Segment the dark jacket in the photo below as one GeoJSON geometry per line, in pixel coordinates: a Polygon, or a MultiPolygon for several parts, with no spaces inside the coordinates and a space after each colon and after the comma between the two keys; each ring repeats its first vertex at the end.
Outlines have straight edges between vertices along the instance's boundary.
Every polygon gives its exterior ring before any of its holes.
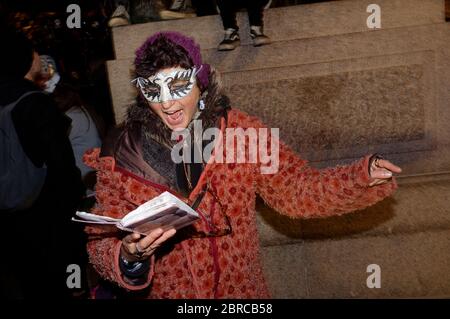
{"type": "MultiPolygon", "coordinates": [[[[76,262],[82,267],[84,246],[81,228],[70,220],[84,192],[80,174],[75,164],[74,156],[67,136],[71,121],[57,109],[50,97],[44,94],[32,94],[21,101],[12,112],[13,122],[24,150],[34,164],[38,166],[47,165],[47,176],[41,193],[31,208],[13,213],[0,211],[3,225],[1,234],[2,250],[2,260],[0,268],[0,287],[1,297],[10,299],[25,298],[60,298],[68,296],[71,292],[66,288],[67,266],[76,262]]],[[[0,79],[0,107],[15,101],[26,92],[38,89],[29,81],[23,80],[0,79]]]]}

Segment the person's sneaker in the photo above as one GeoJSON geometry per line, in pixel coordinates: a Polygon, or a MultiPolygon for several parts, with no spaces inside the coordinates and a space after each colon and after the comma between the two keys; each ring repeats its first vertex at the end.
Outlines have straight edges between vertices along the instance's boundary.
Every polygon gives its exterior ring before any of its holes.
{"type": "Polygon", "coordinates": [[[120,26],[129,25],[130,23],[130,17],[126,9],[123,5],[119,5],[113,13],[109,21],[108,22],[108,26],[111,27],[116,27],[120,26]]]}
{"type": "Polygon", "coordinates": [[[175,11],[179,11],[184,8],[186,7],[186,5],[185,0],[174,0],[170,8],[170,10],[175,11]]]}
{"type": "Polygon", "coordinates": [[[219,44],[218,49],[220,51],[228,51],[233,50],[240,44],[240,40],[238,32],[238,30],[231,28],[225,30],[224,40],[219,44]]]}
{"type": "Polygon", "coordinates": [[[253,45],[256,46],[260,46],[270,44],[271,42],[270,38],[263,33],[263,29],[262,26],[251,26],[250,31],[251,38],[253,39],[253,45]]]}
{"type": "Polygon", "coordinates": [[[196,14],[194,13],[187,13],[168,10],[161,10],[160,12],[159,10],[159,15],[162,21],[163,20],[182,19],[187,18],[191,18],[196,17],[196,14]]]}

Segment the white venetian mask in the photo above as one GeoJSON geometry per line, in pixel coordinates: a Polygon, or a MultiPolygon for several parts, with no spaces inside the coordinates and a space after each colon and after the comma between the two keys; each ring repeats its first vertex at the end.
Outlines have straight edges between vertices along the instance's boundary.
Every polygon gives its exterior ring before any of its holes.
{"type": "Polygon", "coordinates": [[[136,85],[141,91],[144,96],[149,102],[156,103],[160,103],[168,101],[181,99],[188,95],[193,88],[196,81],[195,77],[197,73],[197,69],[194,67],[189,69],[178,68],[168,73],[160,72],[148,78],[139,77],[133,80],[136,85]]]}

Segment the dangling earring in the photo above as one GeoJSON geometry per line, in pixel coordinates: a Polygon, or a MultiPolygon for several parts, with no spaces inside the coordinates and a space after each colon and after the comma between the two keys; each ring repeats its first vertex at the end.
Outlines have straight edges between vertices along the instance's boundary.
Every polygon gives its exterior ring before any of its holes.
{"type": "Polygon", "coordinates": [[[201,100],[200,98],[199,103],[199,110],[201,111],[205,109],[205,104],[202,98],[201,100]]]}

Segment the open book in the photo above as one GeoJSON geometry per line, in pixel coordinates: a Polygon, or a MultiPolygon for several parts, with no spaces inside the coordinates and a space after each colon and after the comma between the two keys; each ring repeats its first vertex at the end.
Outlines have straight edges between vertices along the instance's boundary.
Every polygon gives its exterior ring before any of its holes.
{"type": "Polygon", "coordinates": [[[197,212],[175,196],[168,192],[165,192],[141,205],[129,213],[121,219],[119,219],[83,212],[75,212],[80,219],[72,218],[73,221],[101,225],[113,225],[122,230],[139,233],[145,235],[155,229],[160,227],[164,230],[171,228],[179,229],[189,225],[200,218],[197,212]]]}

